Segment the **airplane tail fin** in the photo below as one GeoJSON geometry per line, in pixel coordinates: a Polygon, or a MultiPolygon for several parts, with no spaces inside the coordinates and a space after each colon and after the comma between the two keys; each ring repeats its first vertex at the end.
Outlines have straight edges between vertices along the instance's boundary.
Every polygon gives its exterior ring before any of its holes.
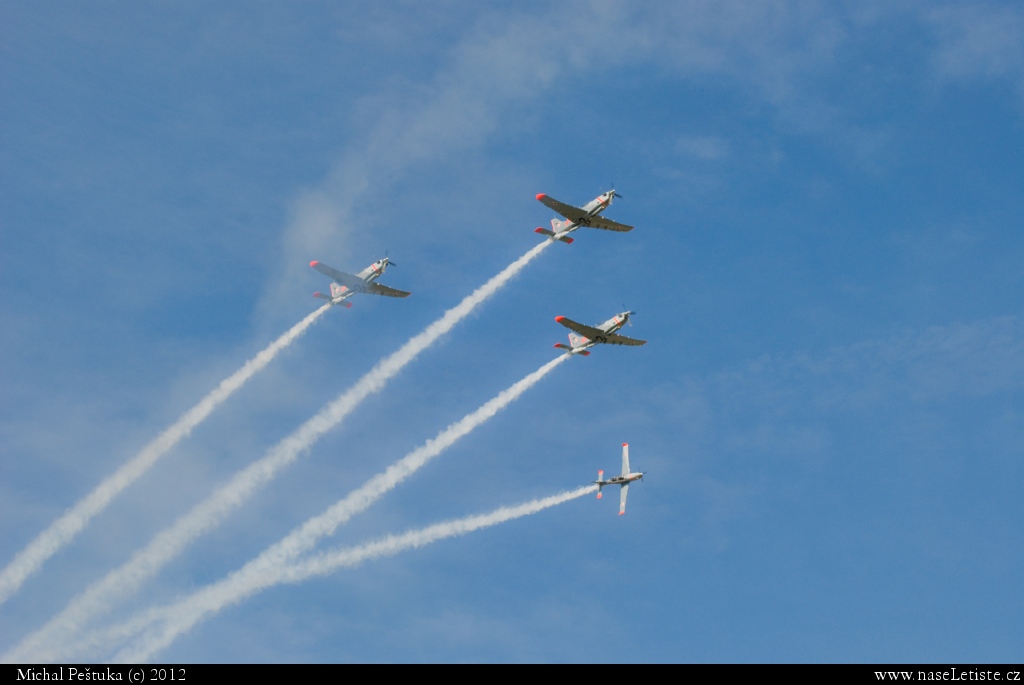
{"type": "Polygon", "coordinates": [[[336,283],[331,283],[330,288],[332,297],[338,297],[348,292],[348,288],[341,286],[336,283]]]}
{"type": "MultiPolygon", "coordinates": [[[[590,340],[571,332],[568,337],[571,345],[566,345],[562,343],[557,343],[553,346],[556,348],[567,350],[571,352],[577,348],[591,341],[590,340]]],[[[586,350],[579,350],[574,353],[584,356],[589,356],[590,352],[586,350]]]]}
{"type": "Polygon", "coordinates": [[[551,221],[552,230],[555,232],[558,232],[566,228],[572,224],[569,220],[560,220],[554,217],[551,221]]]}

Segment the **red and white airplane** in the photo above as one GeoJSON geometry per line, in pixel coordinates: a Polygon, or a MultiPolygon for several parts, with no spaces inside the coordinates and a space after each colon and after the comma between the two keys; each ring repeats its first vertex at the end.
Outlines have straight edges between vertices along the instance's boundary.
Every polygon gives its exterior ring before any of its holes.
{"type": "Polygon", "coordinates": [[[622,232],[629,232],[635,227],[615,222],[606,218],[599,216],[612,202],[614,197],[622,197],[613,189],[602,194],[582,207],[568,205],[552,198],[543,193],[536,195],[536,199],[562,216],[565,220],[560,220],[556,218],[551,220],[552,230],[539,227],[534,231],[548,236],[553,240],[557,240],[570,244],[574,240],[567,235],[582,226],[600,229],[622,232]]]}
{"type": "Polygon", "coordinates": [[[647,341],[630,338],[616,333],[629,319],[636,312],[627,311],[618,314],[596,327],[581,324],[563,316],[555,316],[555,321],[575,332],[569,334],[570,345],[556,343],[554,347],[567,350],[567,354],[589,356],[589,348],[597,344],[610,344],[636,346],[644,345],[647,341]]]}
{"type": "Polygon", "coordinates": [[[622,460],[622,474],[607,480],[603,479],[604,471],[599,469],[598,476],[598,480],[593,482],[599,486],[597,497],[599,500],[602,496],[602,490],[604,486],[615,485],[620,485],[620,507],[619,514],[623,515],[625,512],[629,484],[634,481],[643,479],[644,472],[630,472],[628,449],[628,443],[623,443],[622,460]]]}
{"type": "Polygon", "coordinates": [[[333,279],[336,283],[331,284],[329,296],[319,292],[314,293],[314,297],[330,301],[332,305],[341,305],[350,309],[353,303],[345,301],[357,293],[372,294],[393,297],[406,297],[412,293],[391,288],[374,282],[382,275],[389,264],[394,265],[386,256],[355,275],[339,271],[317,261],[311,261],[310,266],[321,273],[333,279]]]}

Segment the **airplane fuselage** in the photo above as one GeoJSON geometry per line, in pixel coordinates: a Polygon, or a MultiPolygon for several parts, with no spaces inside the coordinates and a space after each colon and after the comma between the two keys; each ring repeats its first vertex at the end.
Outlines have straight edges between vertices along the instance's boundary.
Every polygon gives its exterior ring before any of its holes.
{"type": "Polygon", "coordinates": [[[619,314],[604,322],[597,327],[605,333],[608,334],[614,333],[620,329],[628,320],[628,314],[625,313],[619,314]]]}
{"type": "Polygon", "coordinates": [[[630,473],[625,476],[615,476],[608,480],[600,480],[593,482],[601,487],[613,485],[624,485],[640,479],[642,478],[643,473],[638,472],[634,473],[630,473]]]}
{"type": "Polygon", "coordinates": [[[383,274],[387,264],[386,260],[382,259],[375,262],[357,274],[357,277],[361,278],[366,284],[377,279],[383,274]]]}
{"type": "Polygon", "coordinates": [[[611,203],[612,197],[611,192],[607,193],[604,193],[588,203],[581,208],[587,214],[587,218],[589,218],[597,215],[604,211],[611,203]]]}

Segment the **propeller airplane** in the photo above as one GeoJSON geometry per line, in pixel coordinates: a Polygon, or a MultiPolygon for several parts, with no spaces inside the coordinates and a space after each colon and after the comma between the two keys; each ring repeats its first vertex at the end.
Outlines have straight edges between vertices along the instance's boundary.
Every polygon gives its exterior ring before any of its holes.
{"type": "Polygon", "coordinates": [[[604,486],[616,485],[620,485],[620,504],[619,515],[625,514],[626,502],[629,485],[632,482],[643,479],[644,472],[631,472],[629,462],[628,443],[622,443],[622,472],[620,476],[615,476],[608,480],[604,480],[604,471],[599,469],[598,476],[598,480],[593,482],[598,485],[598,500],[602,497],[602,490],[604,486]]]}
{"type": "Polygon", "coordinates": [[[319,292],[314,293],[314,297],[330,301],[332,305],[340,305],[351,309],[352,303],[346,301],[356,293],[372,294],[393,297],[406,297],[412,293],[391,288],[375,282],[384,272],[389,265],[397,266],[386,256],[355,275],[337,270],[318,261],[311,261],[310,266],[319,272],[333,279],[336,283],[331,283],[330,296],[319,292]]]}
{"type": "Polygon", "coordinates": [[[569,334],[570,345],[559,343],[554,344],[556,348],[567,350],[567,354],[589,356],[589,349],[597,344],[609,344],[635,346],[645,345],[647,341],[634,339],[615,333],[628,322],[631,315],[636,313],[631,311],[624,311],[595,327],[576,322],[563,316],[556,316],[554,320],[574,332],[569,334]]]}
{"type": "Polygon", "coordinates": [[[574,240],[568,235],[581,226],[621,232],[629,232],[635,227],[612,221],[599,215],[612,203],[614,197],[623,197],[612,189],[603,193],[582,207],[577,207],[563,203],[542,193],[536,195],[536,199],[562,216],[564,221],[556,218],[551,220],[551,230],[540,227],[536,228],[535,232],[548,236],[551,240],[557,240],[570,244],[574,240]]]}

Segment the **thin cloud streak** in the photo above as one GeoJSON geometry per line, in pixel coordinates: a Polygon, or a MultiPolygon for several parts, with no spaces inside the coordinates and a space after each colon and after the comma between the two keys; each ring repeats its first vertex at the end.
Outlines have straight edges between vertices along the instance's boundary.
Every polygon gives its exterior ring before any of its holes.
{"type": "Polygon", "coordinates": [[[163,628],[146,635],[134,645],[124,649],[114,657],[113,661],[133,663],[146,661],[208,615],[230,604],[237,603],[267,587],[283,583],[298,583],[313,577],[326,575],[342,568],[348,568],[409,549],[422,547],[443,539],[464,535],[470,532],[536,513],[548,508],[576,499],[596,491],[597,485],[589,485],[571,491],[513,506],[500,508],[489,513],[440,523],[425,528],[387,537],[357,546],[320,554],[299,563],[279,568],[270,568],[261,573],[253,574],[230,595],[218,594],[218,586],[211,586],[183,603],[170,608],[168,619],[163,628]]]}
{"type": "Polygon", "coordinates": [[[74,634],[83,628],[89,619],[108,610],[117,600],[130,594],[185,548],[194,539],[215,527],[229,512],[244,502],[258,489],[310,447],[321,436],[335,426],[368,396],[382,389],[388,380],[504,285],[551,244],[550,239],[536,245],[410,340],[397,351],[380,362],[353,386],[270,450],[264,457],[238,473],[233,479],[134,554],[128,562],[92,585],[42,628],[26,638],[2,658],[6,662],[35,662],[60,659],[74,634]]]}
{"type": "Polygon", "coordinates": [[[211,606],[224,607],[254,592],[252,577],[265,578],[272,582],[282,570],[355,515],[364,511],[383,496],[463,437],[505,408],[569,357],[562,354],[515,383],[471,413],[454,423],[333,505],[321,514],[312,518],[228,577],[195,593],[169,609],[147,612],[112,629],[86,638],[75,646],[75,650],[106,650],[110,645],[131,637],[147,625],[160,620],[175,620],[177,606],[190,607],[194,598],[202,596],[211,606]]]}
{"type": "Polygon", "coordinates": [[[253,376],[273,360],[277,354],[301,336],[331,305],[325,305],[311,313],[247,362],[237,371],[226,379],[131,459],[53,523],[16,556],[12,562],[0,573],[0,605],[17,591],[27,578],[35,572],[52,556],[75,537],[94,517],[108,506],[114,497],[145,473],[164,455],[186,437],[222,403],[238,390],[253,376]]]}

